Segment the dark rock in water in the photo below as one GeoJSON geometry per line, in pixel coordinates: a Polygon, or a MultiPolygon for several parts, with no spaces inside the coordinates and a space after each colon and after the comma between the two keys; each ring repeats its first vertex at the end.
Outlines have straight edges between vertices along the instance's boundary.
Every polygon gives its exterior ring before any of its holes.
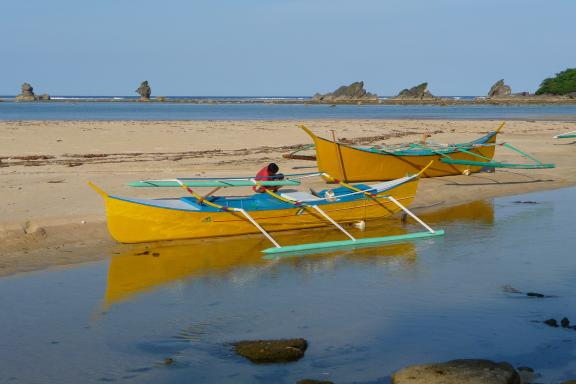
{"type": "Polygon", "coordinates": [[[38,100],[47,101],[51,100],[51,97],[47,94],[43,94],[37,97],[38,100]]]}
{"type": "Polygon", "coordinates": [[[33,91],[33,87],[28,83],[23,83],[21,87],[21,94],[17,95],[15,99],[17,101],[35,101],[36,97],[33,91]]]}
{"type": "Polygon", "coordinates": [[[534,292],[528,292],[527,291],[526,296],[532,297],[543,298],[547,297],[545,295],[540,293],[534,292]]]}
{"type": "Polygon", "coordinates": [[[164,365],[172,365],[174,363],[174,359],[169,357],[168,357],[164,359],[163,362],[164,365]]]}
{"type": "Polygon", "coordinates": [[[331,381],[328,381],[311,379],[302,379],[297,382],[297,384],[335,384],[331,381]]]}
{"type": "Polygon", "coordinates": [[[429,98],[434,98],[434,96],[429,92],[428,88],[428,84],[429,83],[425,82],[409,89],[404,89],[395,97],[400,98],[420,99],[429,98]]]}
{"type": "Polygon", "coordinates": [[[254,363],[263,363],[286,362],[298,360],[304,356],[304,353],[307,348],[307,340],[300,338],[295,339],[263,340],[245,341],[241,341],[233,343],[236,352],[240,355],[248,359],[254,363]]]}
{"type": "Polygon", "coordinates": [[[521,380],[517,371],[509,364],[505,362],[498,363],[488,360],[464,359],[462,360],[454,360],[443,363],[428,364],[411,366],[403,369],[393,374],[392,379],[392,384],[486,384],[521,384],[521,380]]]}
{"type": "Polygon", "coordinates": [[[543,323],[551,327],[558,327],[558,325],[557,320],[556,320],[552,318],[544,321],[543,322],[543,323]]]}
{"type": "Polygon", "coordinates": [[[312,99],[313,102],[333,103],[342,102],[357,102],[361,101],[376,102],[379,100],[377,95],[370,93],[365,90],[363,81],[355,82],[347,86],[342,86],[333,92],[325,94],[315,94],[312,99]]]}
{"type": "Polygon", "coordinates": [[[519,204],[539,204],[539,203],[535,201],[525,200],[527,201],[520,200],[516,200],[518,201],[514,201],[514,203],[519,204]]]}
{"type": "Polygon", "coordinates": [[[560,322],[561,326],[564,328],[569,328],[570,326],[570,322],[568,318],[567,317],[563,317],[560,322]]]}
{"type": "Polygon", "coordinates": [[[150,99],[151,93],[151,89],[148,83],[148,81],[143,81],[135,92],[139,94],[141,96],[139,100],[145,101],[149,101],[150,99]]]}
{"type": "Polygon", "coordinates": [[[512,92],[511,91],[511,87],[507,85],[504,83],[504,79],[500,79],[502,80],[497,81],[491,88],[487,95],[489,98],[496,97],[510,96],[512,92]]]}

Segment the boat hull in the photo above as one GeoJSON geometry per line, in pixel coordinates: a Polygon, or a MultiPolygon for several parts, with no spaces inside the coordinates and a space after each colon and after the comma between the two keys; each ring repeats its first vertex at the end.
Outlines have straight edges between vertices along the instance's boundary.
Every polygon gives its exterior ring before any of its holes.
{"type": "MultiPolygon", "coordinates": [[[[106,207],[107,223],[110,234],[117,241],[123,243],[136,243],[167,240],[202,238],[260,233],[240,212],[226,211],[194,211],[165,208],[108,195],[102,192],[106,207]]],[[[362,220],[370,220],[387,217],[398,211],[400,208],[385,198],[386,195],[393,196],[406,206],[411,203],[415,195],[418,182],[418,177],[374,197],[360,195],[354,201],[326,203],[320,205],[329,216],[339,223],[347,223],[362,220]]],[[[327,226],[331,225],[317,212],[310,208],[290,207],[285,209],[263,210],[248,211],[250,215],[268,232],[282,231],[327,226]]]]}
{"type": "MultiPolygon", "coordinates": [[[[436,177],[461,174],[479,172],[484,166],[453,164],[446,164],[441,161],[447,155],[433,154],[390,154],[362,149],[334,142],[317,136],[304,127],[302,128],[311,136],[315,143],[317,164],[320,171],[348,182],[391,180],[403,177],[408,174],[417,173],[433,160],[433,164],[422,175],[422,177],[436,177]]],[[[466,150],[470,153],[456,151],[448,153],[451,160],[478,161],[480,155],[489,161],[494,157],[495,149],[494,145],[483,146],[479,145],[466,150]]],[[[477,141],[483,144],[494,144],[496,140],[496,131],[477,141]]]]}

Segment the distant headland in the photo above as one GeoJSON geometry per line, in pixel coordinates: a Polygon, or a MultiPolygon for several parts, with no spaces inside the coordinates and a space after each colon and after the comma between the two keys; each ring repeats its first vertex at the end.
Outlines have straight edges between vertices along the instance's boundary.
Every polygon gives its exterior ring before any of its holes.
{"type": "Polygon", "coordinates": [[[452,105],[481,104],[498,105],[529,104],[576,104],[576,68],[563,71],[550,78],[543,80],[539,88],[534,94],[527,91],[513,92],[511,87],[505,83],[504,79],[496,81],[490,88],[486,95],[468,98],[434,96],[430,90],[427,82],[402,90],[394,97],[382,97],[367,91],[364,87],[364,82],[360,81],[338,87],[335,91],[323,94],[317,93],[311,97],[297,98],[273,98],[195,97],[176,97],[152,96],[152,88],[148,81],[143,81],[135,91],[140,98],[100,97],[67,98],[63,97],[54,98],[47,94],[36,95],[31,85],[27,83],[22,84],[20,93],[13,100],[17,102],[138,102],[209,104],[245,103],[294,104],[327,104],[331,105],[348,104],[421,105],[452,105]]]}

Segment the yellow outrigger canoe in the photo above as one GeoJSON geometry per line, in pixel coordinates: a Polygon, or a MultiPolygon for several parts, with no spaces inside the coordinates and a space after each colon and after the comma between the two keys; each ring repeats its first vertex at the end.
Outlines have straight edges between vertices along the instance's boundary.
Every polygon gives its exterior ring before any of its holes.
{"type": "MultiPolygon", "coordinates": [[[[503,122],[499,128],[476,140],[467,143],[442,145],[429,143],[415,143],[391,147],[378,146],[374,147],[365,147],[353,146],[335,142],[315,135],[312,131],[303,125],[299,126],[313,139],[316,152],[316,160],[320,171],[325,172],[347,182],[390,180],[396,179],[410,173],[418,172],[431,162],[435,162],[421,176],[426,177],[434,177],[474,173],[486,168],[514,168],[519,169],[554,168],[554,164],[545,164],[507,143],[501,145],[518,153],[534,162],[529,164],[515,164],[493,161],[496,145],[496,137],[504,125],[503,122]]],[[[306,157],[291,154],[284,157],[304,158],[306,157]]]]}
{"type": "MultiPolygon", "coordinates": [[[[191,179],[149,180],[130,184],[139,187],[160,187],[181,186],[189,192],[191,196],[162,199],[144,199],[126,198],[110,195],[94,185],[89,183],[105,200],[108,228],[112,237],[120,243],[138,243],[165,240],[190,239],[250,234],[262,232],[275,246],[262,252],[275,253],[314,250],[320,248],[329,248],[365,245],[443,235],[443,230],[435,231],[424,223],[405,207],[413,201],[422,171],[414,175],[372,185],[350,185],[335,179],[330,180],[340,184],[337,189],[322,191],[315,195],[307,192],[288,190],[276,193],[270,190],[250,196],[232,197],[211,195],[214,191],[202,197],[192,190],[190,186],[213,187],[220,188],[226,186],[231,187],[249,185],[293,185],[299,183],[294,180],[288,180],[260,182],[252,179],[217,180],[213,179],[191,179]],[[428,231],[384,238],[356,239],[339,224],[383,218],[403,210],[425,227],[428,231]],[[268,232],[293,230],[333,225],[343,232],[350,240],[287,246],[280,246],[268,232]]],[[[329,175],[322,175],[329,180],[329,175]]]]}

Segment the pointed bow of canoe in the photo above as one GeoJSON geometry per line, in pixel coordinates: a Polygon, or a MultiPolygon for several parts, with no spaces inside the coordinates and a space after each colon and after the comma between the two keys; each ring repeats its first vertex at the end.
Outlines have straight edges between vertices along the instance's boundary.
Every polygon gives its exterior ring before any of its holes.
{"type": "Polygon", "coordinates": [[[107,198],[108,196],[108,194],[100,188],[93,183],[89,181],[86,183],[100,195],[104,198],[107,198]]]}

